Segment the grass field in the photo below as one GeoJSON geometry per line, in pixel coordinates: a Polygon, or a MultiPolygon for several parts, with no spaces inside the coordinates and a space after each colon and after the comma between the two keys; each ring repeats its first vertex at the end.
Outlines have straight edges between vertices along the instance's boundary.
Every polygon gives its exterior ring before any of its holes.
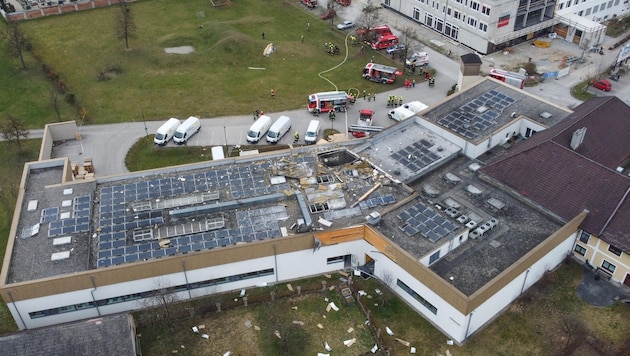
{"type": "MultiPolygon", "coordinates": [[[[343,43],[346,32],[339,31],[315,17],[316,11],[309,11],[295,1],[262,2],[251,0],[232,2],[230,6],[214,8],[205,0],[192,0],[184,3],[162,0],[151,0],[129,4],[137,25],[136,37],[130,40],[130,50],[125,51],[124,42],[115,38],[114,13],[119,10],[116,6],[24,22],[22,27],[33,46],[33,52],[58,74],[60,78],[88,111],[88,120],[92,123],[139,121],[143,115],[148,120],[195,115],[209,117],[249,113],[259,108],[269,112],[296,108],[305,105],[307,95],[313,92],[335,90],[334,86],[318,77],[318,73],[336,66],[342,62],[346,52],[343,43]],[[187,55],[165,54],[164,47],[193,46],[197,51],[187,55]],[[331,56],[325,53],[323,43],[332,41],[341,47],[341,55],[331,56]],[[267,58],[261,53],[268,43],[276,45],[277,52],[267,58]],[[99,73],[112,69],[120,70],[108,80],[98,80],[99,73]],[[270,89],[275,89],[275,99],[271,98],[270,89]],[[307,22],[311,22],[311,31],[306,30],[307,22]],[[299,40],[304,35],[304,44],[299,40]]],[[[390,60],[369,49],[350,46],[347,62],[324,75],[342,90],[357,86],[368,91],[382,91],[392,87],[366,81],[360,77],[362,67],[376,54],[379,63],[392,64],[390,60]]],[[[35,118],[37,113],[16,110],[16,115],[35,118]]]]}
{"type": "MultiPolygon", "coordinates": [[[[416,347],[418,355],[445,354],[447,349],[455,356],[497,355],[626,355],[630,346],[627,332],[630,328],[630,307],[624,303],[603,308],[593,307],[582,302],[574,292],[582,276],[581,265],[570,261],[545,277],[488,326],[475,335],[462,347],[446,345],[447,337],[412,310],[385,287],[374,280],[354,279],[357,287],[369,294],[361,299],[370,312],[375,327],[383,330],[387,326],[394,332],[394,336],[383,334],[385,342],[393,349],[393,355],[409,354],[411,346],[416,347]],[[566,319],[583,321],[587,328],[583,334],[568,330],[561,321],[566,319]],[[409,348],[394,338],[410,342],[409,348]],[[383,296],[375,293],[376,287],[383,291],[383,296]]],[[[366,317],[356,304],[348,306],[342,300],[338,289],[334,291],[309,293],[298,297],[295,292],[289,292],[285,284],[248,290],[250,305],[244,308],[242,301],[232,302],[237,292],[197,300],[185,307],[197,309],[196,316],[153,327],[141,326],[143,354],[167,354],[176,349],[187,354],[214,355],[230,351],[234,354],[279,355],[311,355],[324,352],[323,343],[327,340],[335,355],[361,355],[373,346],[375,330],[364,325],[366,317]],[[193,325],[204,325],[210,339],[203,339],[191,331],[193,325]],[[325,312],[326,298],[342,308],[339,313],[325,312]],[[356,336],[362,342],[349,347],[343,346],[342,341],[356,336]],[[273,287],[278,291],[276,300],[271,302],[268,294],[273,287]],[[213,309],[216,302],[221,302],[225,307],[219,314],[213,309]],[[273,333],[278,330],[289,339],[278,339],[273,333]],[[305,322],[303,326],[294,324],[293,320],[305,322]],[[318,323],[324,325],[323,330],[317,327],[318,323]],[[355,331],[348,333],[350,327],[355,331]]],[[[292,282],[293,287],[303,285],[305,290],[314,283],[316,289],[320,280],[327,280],[329,285],[337,283],[340,275],[334,274],[330,280],[324,277],[292,282]]],[[[142,319],[142,313],[137,313],[135,317],[142,319]]]]}

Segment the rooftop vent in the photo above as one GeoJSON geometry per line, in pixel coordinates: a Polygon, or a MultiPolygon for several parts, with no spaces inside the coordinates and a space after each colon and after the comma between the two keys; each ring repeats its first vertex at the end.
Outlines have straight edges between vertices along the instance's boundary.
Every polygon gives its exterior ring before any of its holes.
{"type": "Polygon", "coordinates": [[[570,147],[574,150],[576,150],[582,143],[584,139],[584,137],[586,133],[586,127],[576,130],[573,134],[571,140],[570,147]]]}
{"type": "Polygon", "coordinates": [[[483,113],[487,111],[488,109],[489,111],[489,107],[485,105],[481,105],[483,106],[479,106],[476,110],[476,112],[481,113],[483,113]]]}
{"type": "Polygon", "coordinates": [[[552,117],[553,115],[551,113],[544,111],[539,114],[539,116],[545,119],[548,119],[552,117]]]}

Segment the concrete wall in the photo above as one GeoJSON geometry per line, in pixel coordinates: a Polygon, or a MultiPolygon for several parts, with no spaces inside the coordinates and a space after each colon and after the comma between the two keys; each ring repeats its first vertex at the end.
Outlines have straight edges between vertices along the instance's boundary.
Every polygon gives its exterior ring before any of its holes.
{"type": "Polygon", "coordinates": [[[75,121],[67,121],[69,122],[64,122],[45,125],[42,141],[40,148],[39,161],[51,159],[52,155],[52,148],[55,141],[72,140],[77,139],[77,127],[75,121]]]}

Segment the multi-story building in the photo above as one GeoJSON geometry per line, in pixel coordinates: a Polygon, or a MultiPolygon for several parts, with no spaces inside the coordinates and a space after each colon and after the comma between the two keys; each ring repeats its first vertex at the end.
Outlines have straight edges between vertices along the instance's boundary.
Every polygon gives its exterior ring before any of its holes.
{"type": "MultiPolygon", "coordinates": [[[[577,107],[575,113],[489,78],[406,120],[367,139],[339,144],[296,148],[292,150],[85,180],[76,180],[68,158],[50,158],[55,140],[74,138],[75,124],[49,124],[44,135],[40,160],[25,165],[0,280],[0,293],[21,330],[138,309],[157,291],[169,291],[183,300],[221,292],[259,287],[343,269],[378,277],[420,314],[458,343],[465,340],[493,319],[518,296],[575,250],[616,280],[625,280],[630,269],[623,259],[630,250],[627,224],[629,213],[619,192],[628,190],[628,176],[609,168],[612,161],[626,151],[627,144],[610,137],[627,137],[627,125],[605,139],[612,146],[608,164],[576,165],[563,169],[563,159],[550,167],[546,160],[555,154],[578,155],[566,149],[553,150],[546,156],[528,155],[529,147],[552,134],[558,139],[544,141],[551,149],[567,142],[553,127],[567,117],[577,119],[597,112],[625,120],[630,109],[617,99],[603,99],[577,107]],[[511,182],[515,173],[505,174],[501,166],[513,161],[519,169],[543,174],[565,171],[577,184],[575,189],[545,190],[545,181],[521,187],[511,182]],[[575,204],[565,208],[537,201],[539,193],[577,194],[577,187],[585,187],[579,193],[594,200],[554,199],[575,204]],[[529,137],[522,148],[512,147],[518,137],[529,137]],[[590,191],[582,180],[607,186],[590,191]],[[495,154],[499,154],[499,160],[482,168],[495,154]],[[621,258],[602,257],[604,252],[621,258]]],[[[594,157],[586,138],[582,147],[594,157]]],[[[593,132],[593,139],[603,137],[601,132],[593,132]]]]}
{"type": "Polygon", "coordinates": [[[556,1],[552,0],[489,0],[484,1],[472,0],[384,0],[384,6],[414,20],[418,23],[434,30],[453,40],[484,54],[491,53],[510,46],[550,33],[555,23],[554,12],[556,1]]]}

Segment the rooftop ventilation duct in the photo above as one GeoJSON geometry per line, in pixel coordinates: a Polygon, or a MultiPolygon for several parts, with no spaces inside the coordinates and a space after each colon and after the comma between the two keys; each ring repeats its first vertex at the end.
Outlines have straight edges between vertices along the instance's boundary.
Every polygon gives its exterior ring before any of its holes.
{"type": "Polygon", "coordinates": [[[586,132],[586,127],[576,130],[573,134],[571,140],[570,147],[574,150],[576,150],[583,142],[586,132]]]}

